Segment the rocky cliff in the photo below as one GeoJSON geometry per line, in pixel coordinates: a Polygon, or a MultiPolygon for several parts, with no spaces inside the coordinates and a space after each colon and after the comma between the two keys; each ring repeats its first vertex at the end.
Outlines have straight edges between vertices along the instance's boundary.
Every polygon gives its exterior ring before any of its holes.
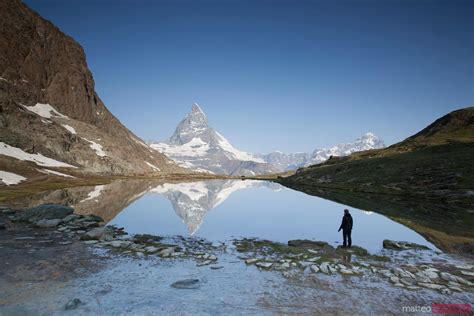
{"type": "Polygon", "coordinates": [[[22,171],[27,173],[28,177],[34,176],[35,172],[48,172],[48,168],[63,167],[63,171],[82,172],[100,174],[162,174],[184,171],[163,155],[152,149],[130,131],[108,110],[95,91],[93,77],[87,65],[83,48],[70,37],[62,33],[59,29],[17,0],[0,0],[0,170],[14,172],[21,175],[22,171]]]}

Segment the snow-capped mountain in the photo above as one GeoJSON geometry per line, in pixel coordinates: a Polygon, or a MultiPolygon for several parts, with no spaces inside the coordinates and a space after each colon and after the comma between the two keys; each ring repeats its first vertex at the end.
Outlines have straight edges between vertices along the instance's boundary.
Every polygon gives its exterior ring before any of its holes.
{"type": "Polygon", "coordinates": [[[381,138],[369,132],[356,139],[353,143],[342,143],[330,148],[320,149],[316,149],[311,153],[284,153],[276,151],[268,154],[260,155],[258,156],[265,161],[281,171],[292,170],[301,167],[320,163],[326,161],[331,156],[346,156],[356,152],[373,149],[384,148],[385,144],[381,138]]]}
{"type": "Polygon", "coordinates": [[[267,186],[273,188],[266,182],[251,180],[242,181],[240,180],[213,180],[207,181],[181,183],[166,183],[153,188],[148,192],[158,193],[167,197],[171,202],[176,213],[183,221],[187,227],[189,234],[192,235],[200,228],[208,211],[215,208],[222,203],[233,193],[239,190],[254,187],[267,186]]]}
{"type": "Polygon", "coordinates": [[[167,141],[161,142],[153,142],[149,145],[156,150],[166,155],[183,167],[199,171],[206,171],[218,174],[241,175],[252,175],[278,171],[262,159],[254,155],[237,149],[232,146],[228,140],[208,125],[207,117],[197,103],[194,103],[191,111],[178,125],[174,133],[167,141]]]}
{"type": "Polygon", "coordinates": [[[383,140],[371,133],[367,133],[351,143],[342,143],[328,149],[317,149],[310,153],[283,153],[278,151],[266,154],[253,154],[241,151],[233,147],[227,139],[208,125],[208,119],[198,104],[194,103],[191,111],[178,125],[173,135],[167,141],[150,143],[150,147],[166,155],[183,167],[199,171],[205,171],[217,174],[238,175],[245,175],[249,176],[266,173],[279,172],[296,169],[300,167],[321,163],[331,156],[345,156],[354,152],[385,147],[383,140]]]}

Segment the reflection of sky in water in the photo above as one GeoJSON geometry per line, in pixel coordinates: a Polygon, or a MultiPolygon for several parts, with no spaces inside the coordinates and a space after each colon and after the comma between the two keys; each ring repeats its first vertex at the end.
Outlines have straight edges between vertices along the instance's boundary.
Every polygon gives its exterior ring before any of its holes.
{"type": "MultiPolygon", "coordinates": [[[[342,233],[337,231],[340,224],[345,206],[337,203],[288,189],[274,191],[265,187],[252,187],[235,191],[225,201],[206,213],[202,224],[194,235],[211,240],[225,240],[235,237],[255,237],[277,241],[285,242],[292,239],[306,239],[323,240],[335,245],[342,239],[342,233]]],[[[140,233],[147,233],[159,235],[188,235],[186,224],[176,214],[171,203],[164,195],[150,192],[118,214],[110,223],[123,227],[131,234],[140,233]]],[[[373,252],[381,249],[383,239],[404,240],[434,247],[417,233],[381,215],[374,213],[369,215],[362,211],[349,207],[354,220],[353,244],[362,246],[373,252]]]]}

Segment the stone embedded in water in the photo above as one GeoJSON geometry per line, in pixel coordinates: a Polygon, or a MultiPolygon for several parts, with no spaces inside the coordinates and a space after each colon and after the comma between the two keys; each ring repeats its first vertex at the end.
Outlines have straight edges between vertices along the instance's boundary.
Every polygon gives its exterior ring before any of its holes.
{"type": "Polygon", "coordinates": [[[218,259],[215,255],[211,255],[207,258],[212,261],[216,261],[218,259]]]}
{"type": "Polygon", "coordinates": [[[320,270],[318,266],[316,265],[311,265],[310,267],[311,271],[313,271],[315,273],[319,272],[320,270]]]}
{"type": "Polygon", "coordinates": [[[442,290],[440,289],[446,288],[442,285],[429,283],[423,283],[419,282],[421,283],[416,283],[420,286],[430,289],[437,290],[442,290]]]}
{"type": "Polygon", "coordinates": [[[179,289],[196,289],[200,287],[200,284],[199,279],[186,279],[184,280],[178,281],[171,284],[171,287],[179,289]]]}
{"type": "Polygon", "coordinates": [[[450,274],[446,272],[441,272],[440,275],[441,279],[446,280],[444,281],[449,281],[456,282],[457,280],[455,276],[450,274]]]}
{"type": "Polygon", "coordinates": [[[169,247],[164,249],[159,252],[159,255],[163,257],[169,257],[172,253],[176,252],[175,251],[174,247],[169,247]]]}
{"type": "Polygon", "coordinates": [[[446,288],[442,289],[441,288],[441,293],[447,295],[453,294],[452,293],[452,291],[450,289],[446,288]]]}
{"type": "Polygon", "coordinates": [[[85,240],[87,241],[82,241],[86,244],[95,244],[99,242],[96,240],[85,240]]]}
{"type": "Polygon", "coordinates": [[[83,235],[81,236],[81,240],[96,240],[109,241],[113,239],[115,234],[115,232],[113,228],[109,226],[104,226],[106,227],[100,227],[94,228],[83,235]]]}
{"type": "Polygon", "coordinates": [[[463,278],[458,276],[454,276],[455,278],[455,282],[457,282],[464,285],[469,286],[474,286],[474,283],[471,282],[463,278]]]}
{"type": "Polygon", "coordinates": [[[144,248],[145,252],[149,253],[153,253],[158,251],[160,249],[158,248],[153,246],[149,246],[144,248]]]}
{"type": "Polygon", "coordinates": [[[324,262],[320,265],[319,269],[320,268],[323,273],[327,274],[331,274],[331,271],[329,267],[329,263],[328,262],[324,262]]]}
{"type": "Polygon", "coordinates": [[[472,270],[474,269],[474,265],[455,265],[456,268],[466,270],[472,270]]]}
{"type": "Polygon", "coordinates": [[[267,262],[257,262],[256,265],[257,266],[261,268],[268,269],[272,267],[273,263],[267,262]]]}
{"type": "Polygon", "coordinates": [[[461,274],[468,276],[474,277],[474,272],[467,271],[461,270],[461,272],[460,270],[461,274]]]}
{"type": "Polygon", "coordinates": [[[208,260],[201,262],[196,265],[199,266],[203,266],[208,265],[212,263],[212,261],[208,260]]]}
{"type": "Polygon", "coordinates": [[[394,276],[390,278],[390,281],[393,283],[399,283],[400,279],[399,277],[394,276]]]}
{"type": "Polygon", "coordinates": [[[252,264],[258,262],[259,259],[253,258],[249,258],[251,259],[246,259],[245,262],[247,264],[252,264]]]}
{"type": "Polygon", "coordinates": [[[400,283],[405,284],[403,285],[407,285],[409,286],[414,284],[415,283],[414,279],[405,277],[404,277],[400,279],[400,283]]]}
{"type": "Polygon", "coordinates": [[[70,214],[63,218],[63,221],[66,223],[70,223],[68,222],[74,221],[81,218],[81,216],[76,214],[70,214]]]}
{"type": "Polygon", "coordinates": [[[83,303],[80,299],[76,298],[75,298],[66,303],[65,307],[65,310],[72,310],[77,308],[78,306],[83,304],[83,303]]]}
{"type": "Polygon", "coordinates": [[[213,270],[218,270],[224,268],[223,266],[211,266],[209,267],[213,270]]]}
{"type": "Polygon", "coordinates": [[[50,228],[55,227],[63,220],[59,219],[40,219],[42,220],[38,220],[35,224],[35,226],[43,228],[50,228]]]}
{"type": "Polygon", "coordinates": [[[346,268],[342,268],[341,270],[340,268],[340,273],[342,274],[349,275],[353,275],[355,272],[351,270],[346,268]]]}

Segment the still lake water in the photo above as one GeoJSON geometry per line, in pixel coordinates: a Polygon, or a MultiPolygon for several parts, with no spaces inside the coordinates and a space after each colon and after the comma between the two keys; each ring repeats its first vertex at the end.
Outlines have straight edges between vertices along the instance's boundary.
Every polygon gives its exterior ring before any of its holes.
{"type": "Polygon", "coordinates": [[[374,212],[359,210],[334,202],[289,189],[274,183],[260,181],[222,180],[211,180],[185,183],[163,184],[150,188],[140,194],[140,197],[116,214],[109,223],[122,227],[130,234],[140,234],[145,233],[166,236],[180,235],[201,237],[211,241],[223,241],[240,237],[255,237],[274,241],[285,242],[292,239],[305,239],[322,240],[336,246],[341,242],[341,233],[337,231],[341,222],[344,208],[349,208],[354,219],[353,244],[366,248],[371,252],[379,252],[382,248],[382,240],[387,239],[408,241],[422,244],[434,249],[436,248],[416,232],[386,217],[374,212]]]}

